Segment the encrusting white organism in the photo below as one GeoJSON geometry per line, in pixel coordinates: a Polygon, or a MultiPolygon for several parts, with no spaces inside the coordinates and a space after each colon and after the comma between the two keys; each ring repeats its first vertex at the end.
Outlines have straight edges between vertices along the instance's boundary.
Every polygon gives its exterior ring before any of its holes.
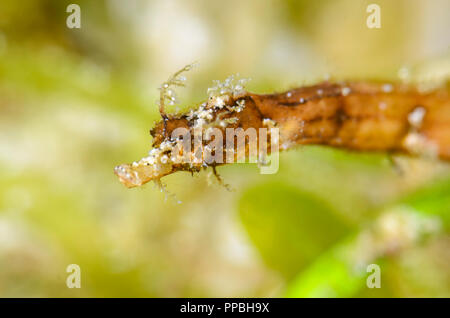
{"type": "MultiPolygon", "coordinates": [[[[215,85],[207,90],[208,96],[208,100],[200,105],[198,109],[190,111],[187,119],[194,122],[193,129],[203,129],[216,124],[224,128],[236,122],[238,118],[223,118],[224,115],[242,111],[245,106],[245,100],[237,100],[235,105],[229,105],[230,98],[235,100],[246,93],[244,89],[248,79],[237,79],[237,76],[231,75],[224,82],[214,81],[215,85]],[[214,118],[215,108],[222,109],[226,106],[226,112],[221,113],[214,118]]],[[[161,187],[158,176],[162,176],[170,172],[174,163],[186,158],[182,152],[181,139],[175,139],[167,138],[157,147],[152,149],[147,156],[138,161],[132,163],[131,166],[125,165],[116,166],[115,171],[122,182],[130,186],[141,186],[144,182],[142,177],[155,179],[161,187]]],[[[186,77],[181,74],[192,69],[195,64],[189,64],[174,74],[165,82],[160,87],[159,110],[165,124],[169,117],[165,112],[165,104],[167,100],[172,105],[177,103],[177,99],[176,94],[172,87],[177,86],[185,86],[186,77]]],[[[204,167],[208,166],[205,161],[204,155],[202,150],[201,159],[193,153],[187,154],[191,168],[194,167],[204,167]]],[[[200,145],[203,150],[204,146],[200,145]]]]}
{"type": "Polygon", "coordinates": [[[419,129],[421,126],[426,112],[425,108],[418,106],[420,107],[416,107],[408,116],[408,121],[410,125],[417,129],[419,129]]]}
{"type": "Polygon", "coordinates": [[[422,134],[419,131],[423,123],[426,113],[426,109],[418,105],[408,116],[408,121],[411,127],[411,131],[407,134],[403,141],[403,145],[411,152],[419,155],[423,155],[432,158],[436,157],[438,150],[437,146],[430,141],[422,134]]]}

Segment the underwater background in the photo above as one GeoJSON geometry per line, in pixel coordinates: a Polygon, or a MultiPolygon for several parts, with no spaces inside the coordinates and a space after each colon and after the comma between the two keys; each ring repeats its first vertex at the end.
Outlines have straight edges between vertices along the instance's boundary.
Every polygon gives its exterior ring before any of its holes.
{"type": "Polygon", "coordinates": [[[246,88],[253,93],[269,93],[315,83],[326,79],[436,81],[448,80],[450,72],[450,2],[446,0],[332,0],[240,0],[76,1],[81,10],[81,28],[67,28],[67,8],[74,1],[0,1],[0,297],[440,297],[450,297],[450,165],[433,159],[396,156],[396,167],[387,153],[357,153],[317,146],[303,146],[280,154],[279,172],[263,176],[255,164],[234,164],[217,168],[232,192],[217,184],[209,170],[198,174],[178,173],[162,178],[171,196],[161,192],[153,183],[127,190],[113,173],[114,166],[144,157],[151,147],[150,129],[160,120],[157,104],[159,85],[184,65],[198,60],[199,66],[188,73],[187,87],[179,90],[180,105],[168,107],[170,112],[186,110],[204,100],[213,81],[238,73],[251,80],[246,88]],[[377,3],[381,9],[381,28],[367,28],[367,5],[377,3]],[[381,288],[367,288],[368,264],[378,264],[381,269],[381,288]],[[67,288],[68,265],[77,263],[81,270],[81,288],[67,288]]]}

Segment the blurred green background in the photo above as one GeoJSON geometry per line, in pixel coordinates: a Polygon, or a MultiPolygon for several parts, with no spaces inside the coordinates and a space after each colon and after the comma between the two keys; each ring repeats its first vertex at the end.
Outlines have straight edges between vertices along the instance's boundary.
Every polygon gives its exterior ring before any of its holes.
{"type": "Polygon", "coordinates": [[[182,110],[203,99],[212,81],[236,73],[252,78],[247,89],[258,93],[279,91],[319,81],[328,76],[334,79],[396,79],[408,69],[410,81],[449,79],[450,4],[448,0],[367,1],[363,0],[245,0],[75,1],[81,8],[81,29],[66,28],[68,1],[0,1],[0,297],[315,297],[450,297],[450,167],[445,163],[427,159],[398,157],[396,170],[386,154],[351,153],[317,146],[302,147],[281,154],[278,174],[262,176],[255,165],[227,165],[218,170],[235,191],[226,191],[205,171],[193,177],[181,172],[162,179],[170,192],[183,202],[178,204],[150,184],[138,189],[126,189],[112,172],[115,165],[140,159],[151,147],[150,129],[159,118],[156,103],[159,84],[184,65],[197,60],[201,65],[188,75],[188,87],[180,92],[182,110]],[[366,265],[373,263],[381,265],[381,289],[366,288],[366,265]],[[66,266],[77,263],[81,268],[81,289],[66,288],[66,266]],[[372,2],[381,6],[381,29],[368,29],[366,7],[372,2]]]}

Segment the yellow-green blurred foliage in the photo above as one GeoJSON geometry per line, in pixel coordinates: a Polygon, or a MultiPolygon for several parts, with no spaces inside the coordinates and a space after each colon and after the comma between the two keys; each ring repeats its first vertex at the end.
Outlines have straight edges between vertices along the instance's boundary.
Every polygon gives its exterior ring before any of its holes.
{"type": "Polygon", "coordinates": [[[303,147],[281,154],[278,174],[262,176],[255,165],[227,165],[218,170],[235,191],[229,192],[215,183],[205,171],[194,177],[180,172],[163,180],[182,203],[178,204],[150,184],[138,189],[126,189],[112,173],[115,165],[141,158],[150,149],[151,139],[148,132],[157,118],[158,85],[181,66],[197,60],[201,65],[188,75],[188,88],[181,91],[182,109],[202,100],[211,81],[236,73],[252,78],[248,88],[256,92],[272,92],[319,81],[328,75],[336,79],[396,79],[399,68],[410,67],[412,77],[445,78],[449,75],[450,9],[449,0],[316,0],[245,0],[75,1],[81,8],[81,29],[66,28],[66,6],[74,1],[46,0],[0,1],[0,296],[110,297],[270,296],[349,296],[353,297],[450,296],[450,242],[448,231],[450,208],[450,170],[447,164],[431,160],[400,158],[398,173],[385,154],[357,154],[320,147],[303,147]],[[381,265],[382,289],[366,289],[366,262],[381,265]],[[368,29],[366,7],[374,1],[381,6],[381,29],[368,29]],[[77,263],[81,268],[81,289],[66,288],[66,266],[77,263]]]}

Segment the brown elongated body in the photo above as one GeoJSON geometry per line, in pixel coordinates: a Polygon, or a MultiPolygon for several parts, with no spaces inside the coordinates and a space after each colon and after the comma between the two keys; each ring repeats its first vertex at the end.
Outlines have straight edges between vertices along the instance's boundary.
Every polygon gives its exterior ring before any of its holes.
{"type": "Polygon", "coordinates": [[[334,84],[324,83],[319,85],[296,89],[287,93],[267,95],[250,95],[255,105],[263,115],[275,120],[282,129],[282,134],[287,142],[292,142],[296,144],[323,144],[355,150],[360,150],[406,152],[410,153],[416,151],[404,141],[413,133],[421,135],[430,147],[436,145],[436,155],[443,159],[450,160],[450,101],[448,88],[426,93],[420,93],[414,88],[403,85],[364,83],[334,84]],[[419,109],[423,109],[423,117],[419,118],[420,122],[414,123],[413,114],[419,109]]]}
{"type": "MultiPolygon", "coordinates": [[[[196,126],[196,120],[202,119],[206,127],[219,128],[225,134],[225,128],[267,128],[268,124],[279,129],[279,149],[284,150],[303,144],[320,144],[352,150],[369,151],[399,152],[422,156],[434,156],[443,160],[450,160],[450,98],[448,85],[428,92],[422,92],[415,87],[403,84],[359,82],[343,82],[333,83],[325,82],[317,85],[299,88],[281,93],[260,95],[241,91],[209,96],[209,100],[201,105],[198,110],[187,114],[168,116],[150,131],[154,138],[153,147],[158,150],[149,161],[143,159],[130,165],[126,164],[116,167],[116,173],[124,184],[129,187],[139,186],[151,180],[158,180],[163,176],[178,171],[197,171],[206,166],[215,166],[222,163],[209,162],[203,157],[196,163],[176,163],[161,159],[174,140],[171,136],[175,129],[182,127],[192,132],[196,126]]],[[[223,147],[224,154],[229,150],[224,140],[223,147]]],[[[270,143],[268,147],[270,153],[270,143]]]]}

